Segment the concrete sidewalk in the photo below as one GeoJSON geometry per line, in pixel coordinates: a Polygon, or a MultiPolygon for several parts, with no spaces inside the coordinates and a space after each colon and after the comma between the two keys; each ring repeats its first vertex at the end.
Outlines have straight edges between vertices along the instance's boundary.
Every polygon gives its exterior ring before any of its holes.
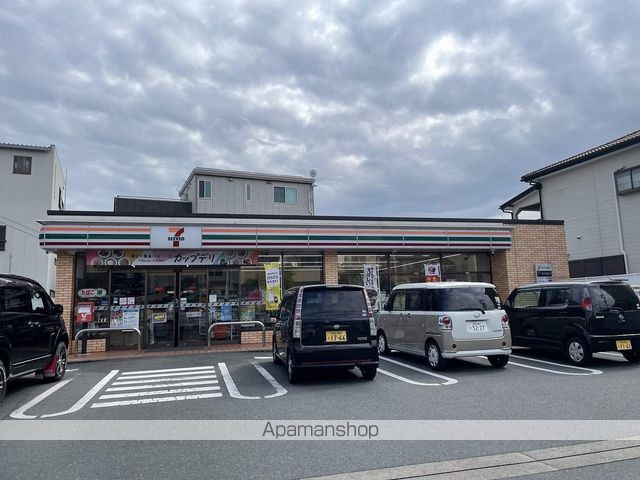
{"type": "Polygon", "coordinates": [[[143,350],[139,352],[136,350],[121,350],[91,353],[75,355],[70,353],[67,360],[70,363],[132,358],[164,357],[169,356],[213,353],[228,352],[262,352],[271,350],[269,345],[262,346],[259,342],[258,344],[236,344],[212,345],[210,350],[205,346],[198,348],[179,348],[164,350],[143,350]]]}

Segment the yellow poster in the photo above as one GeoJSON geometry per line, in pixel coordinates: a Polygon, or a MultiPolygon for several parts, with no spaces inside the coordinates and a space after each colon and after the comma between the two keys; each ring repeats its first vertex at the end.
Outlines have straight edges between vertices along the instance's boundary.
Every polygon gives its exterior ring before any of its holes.
{"type": "Polygon", "coordinates": [[[280,276],[281,266],[280,262],[274,262],[272,263],[268,263],[264,265],[266,277],[266,289],[267,293],[266,304],[266,310],[276,310],[279,308],[281,300],[281,274],[280,276]]]}

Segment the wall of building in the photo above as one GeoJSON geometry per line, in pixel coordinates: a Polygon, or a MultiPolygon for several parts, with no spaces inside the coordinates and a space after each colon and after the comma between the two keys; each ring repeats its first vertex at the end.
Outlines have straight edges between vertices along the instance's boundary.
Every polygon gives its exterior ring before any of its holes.
{"type": "Polygon", "coordinates": [[[188,199],[192,201],[195,213],[246,214],[285,215],[312,215],[313,187],[309,184],[273,181],[269,182],[263,180],[195,175],[187,191],[188,199]],[[274,187],[289,187],[298,188],[297,204],[274,203],[274,187]],[[198,180],[212,181],[212,194],[211,199],[199,198],[198,180]],[[247,184],[251,188],[251,198],[247,200],[247,184]]]}
{"type": "Polygon", "coordinates": [[[512,237],[513,247],[509,250],[497,250],[491,257],[493,283],[495,284],[502,298],[506,298],[513,289],[519,286],[535,282],[535,264],[552,264],[554,281],[560,281],[569,279],[568,258],[565,239],[564,227],[560,225],[542,225],[520,224],[514,226],[512,237]]]}
{"type": "MultiPolygon", "coordinates": [[[[542,207],[545,220],[565,220],[565,225],[569,260],[573,260],[620,255],[620,247],[616,209],[616,194],[612,173],[622,167],[629,167],[640,165],[640,145],[611,154],[577,167],[565,170],[542,179],[542,207]]],[[[640,193],[619,197],[625,238],[625,246],[631,247],[633,271],[640,271],[640,245],[636,240],[640,231],[640,193]]]]}
{"type": "Polygon", "coordinates": [[[36,221],[45,218],[48,209],[58,209],[58,200],[61,189],[64,200],[66,195],[64,177],[55,148],[40,151],[1,148],[0,153],[0,223],[7,226],[6,250],[0,252],[0,272],[17,274],[31,278],[39,282],[48,291],[55,290],[55,255],[48,254],[40,248],[38,237],[40,226],[36,221]],[[13,155],[28,156],[32,157],[31,175],[13,174],[13,155]]]}

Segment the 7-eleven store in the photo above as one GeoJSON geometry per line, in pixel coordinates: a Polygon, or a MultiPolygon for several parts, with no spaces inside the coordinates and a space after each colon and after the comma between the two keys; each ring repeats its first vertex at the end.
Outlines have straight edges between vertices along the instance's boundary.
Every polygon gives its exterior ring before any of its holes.
{"type": "MultiPolygon", "coordinates": [[[[503,297],[518,285],[535,281],[536,264],[551,265],[554,280],[569,278],[563,223],[556,221],[542,221],[347,217],[221,216],[193,215],[182,217],[140,216],[110,212],[51,212],[41,227],[40,244],[43,249],[57,253],[56,302],[63,304],[65,321],[71,334],[84,327],[137,327],[142,333],[143,347],[148,349],[206,345],[207,328],[213,322],[258,320],[269,326],[269,318],[275,312],[267,310],[264,264],[279,263],[282,291],[295,286],[322,283],[363,284],[364,265],[378,265],[380,297],[383,302],[394,285],[425,280],[425,266],[439,265],[442,281],[486,281],[494,283],[503,297]]],[[[214,342],[256,343],[262,339],[255,327],[223,326],[213,329],[214,342]]],[[[89,351],[135,348],[133,336],[110,333],[107,337],[94,334],[89,344],[89,351]]]]}

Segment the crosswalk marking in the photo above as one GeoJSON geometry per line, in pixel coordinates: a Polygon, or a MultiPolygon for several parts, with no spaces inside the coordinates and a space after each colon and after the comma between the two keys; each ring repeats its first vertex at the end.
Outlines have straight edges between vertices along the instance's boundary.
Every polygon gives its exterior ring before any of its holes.
{"type": "Polygon", "coordinates": [[[169,395],[181,393],[188,393],[208,391],[220,390],[220,386],[208,386],[204,387],[184,388],[160,390],[132,392],[113,394],[108,394],[100,396],[97,400],[103,400],[121,398],[128,398],[158,395],[169,395]]]}
{"type": "Polygon", "coordinates": [[[145,384],[149,384],[162,382],[173,381],[201,380],[210,379],[216,379],[218,375],[212,374],[214,375],[206,375],[185,377],[173,378],[157,378],[146,380],[129,380],[128,377],[126,381],[116,381],[111,385],[124,385],[145,384]]]}
{"type": "Polygon", "coordinates": [[[110,402],[93,403],[90,408],[99,408],[117,406],[123,406],[166,402],[190,400],[213,398],[222,397],[222,393],[209,393],[205,394],[183,395],[166,397],[148,398],[144,399],[126,400],[110,402]]]}
{"type": "Polygon", "coordinates": [[[213,368],[212,366],[201,366],[197,367],[193,367],[177,368],[154,370],[132,371],[122,372],[121,375],[124,376],[133,375],[148,374],[168,372],[184,372],[202,370],[209,370],[213,368]]]}
{"type": "Polygon", "coordinates": [[[194,372],[181,372],[163,373],[159,373],[140,375],[120,377],[127,380],[140,379],[153,378],[160,377],[183,376],[188,376],[199,375],[207,373],[215,373],[214,367],[210,367],[206,370],[202,370],[194,372]]]}
{"type": "Polygon", "coordinates": [[[121,391],[142,390],[150,387],[157,388],[180,387],[184,386],[199,385],[214,384],[218,384],[218,380],[205,380],[207,381],[184,382],[172,383],[149,385],[137,385],[122,387],[113,387],[105,389],[107,392],[114,391],[121,391]]]}

